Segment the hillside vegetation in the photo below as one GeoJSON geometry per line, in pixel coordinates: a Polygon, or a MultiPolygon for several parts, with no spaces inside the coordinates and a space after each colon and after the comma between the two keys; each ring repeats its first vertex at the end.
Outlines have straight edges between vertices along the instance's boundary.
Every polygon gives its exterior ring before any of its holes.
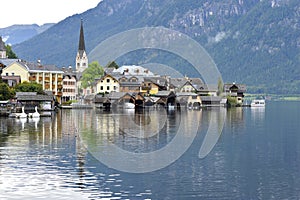
{"type": "MultiPolygon", "coordinates": [[[[103,40],[117,33],[134,28],[149,26],[162,26],[182,32],[197,40],[210,54],[219,68],[225,82],[236,82],[248,84],[248,92],[259,93],[300,94],[300,2],[296,0],[208,0],[160,0],[103,0],[98,6],[79,15],[74,15],[69,17],[29,40],[12,47],[18,57],[33,61],[39,59],[44,63],[50,63],[60,66],[74,65],[78,44],[80,22],[83,18],[87,52],[91,51],[103,40]]],[[[157,60],[163,57],[165,63],[167,57],[170,64],[192,75],[180,60],[175,63],[171,56],[166,57],[159,55],[154,59],[154,52],[142,53],[152,59],[143,56],[141,63],[147,60],[157,60]]],[[[132,59],[126,58],[118,62],[130,64],[139,63],[136,59],[142,57],[137,54],[132,59]]],[[[108,63],[99,63],[104,66],[108,63]]]]}

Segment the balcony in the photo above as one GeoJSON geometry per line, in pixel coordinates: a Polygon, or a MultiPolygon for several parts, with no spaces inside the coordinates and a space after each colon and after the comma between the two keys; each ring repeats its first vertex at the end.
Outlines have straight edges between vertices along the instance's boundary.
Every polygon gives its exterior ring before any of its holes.
{"type": "Polygon", "coordinates": [[[36,76],[30,76],[29,79],[29,81],[36,81],[36,76]]]}

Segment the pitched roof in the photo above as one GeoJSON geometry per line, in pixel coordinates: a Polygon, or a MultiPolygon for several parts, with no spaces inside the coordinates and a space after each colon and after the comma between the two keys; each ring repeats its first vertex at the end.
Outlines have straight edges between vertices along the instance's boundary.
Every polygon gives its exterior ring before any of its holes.
{"type": "Polygon", "coordinates": [[[54,72],[54,71],[58,73],[65,73],[62,70],[54,65],[42,65],[41,63],[37,63],[29,62],[21,60],[17,60],[17,63],[24,67],[29,71],[49,71],[54,72]]]}
{"type": "Polygon", "coordinates": [[[158,91],[155,95],[155,96],[160,97],[164,97],[175,96],[174,92],[170,91],[158,91]]]}
{"type": "Polygon", "coordinates": [[[84,35],[83,26],[83,22],[81,19],[80,34],[79,41],[78,50],[81,51],[85,51],[85,46],[84,35]]]}
{"type": "Polygon", "coordinates": [[[114,100],[119,99],[127,94],[130,94],[126,92],[111,92],[108,96],[109,99],[114,100]]]}
{"type": "Polygon", "coordinates": [[[0,63],[4,65],[4,66],[8,66],[17,61],[19,60],[17,59],[8,59],[4,58],[6,59],[0,59],[0,63]]]}
{"type": "Polygon", "coordinates": [[[159,86],[166,86],[167,84],[167,79],[162,77],[144,77],[144,81],[148,81],[153,83],[159,86]]]}
{"type": "Polygon", "coordinates": [[[17,97],[17,100],[20,101],[51,101],[53,100],[53,96],[47,95],[21,95],[17,97]]]}
{"type": "Polygon", "coordinates": [[[184,86],[188,80],[184,78],[172,78],[170,79],[170,83],[173,87],[177,88],[180,88],[184,86]]]}
{"type": "Polygon", "coordinates": [[[118,69],[114,69],[113,72],[114,73],[118,73],[123,75],[140,76],[154,76],[154,72],[153,74],[149,69],[147,69],[141,66],[131,65],[126,65],[119,67],[118,69]]]}
{"type": "Polygon", "coordinates": [[[203,88],[204,84],[203,81],[199,78],[191,78],[185,77],[183,78],[171,78],[170,80],[170,84],[175,88],[182,88],[184,85],[189,84],[193,86],[196,90],[199,90],[202,86],[203,88]]]}
{"type": "Polygon", "coordinates": [[[224,84],[224,91],[230,91],[230,88],[235,87],[237,87],[238,91],[243,92],[247,91],[246,90],[246,85],[242,84],[238,84],[232,83],[233,84],[229,83],[231,84],[226,83],[228,84],[224,84]]]}
{"type": "Polygon", "coordinates": [[[94,102],[97,103],[110,103],[110,101],[108,97],[104,97],[101,95],[96,95],[94,99],[94,102]]]}

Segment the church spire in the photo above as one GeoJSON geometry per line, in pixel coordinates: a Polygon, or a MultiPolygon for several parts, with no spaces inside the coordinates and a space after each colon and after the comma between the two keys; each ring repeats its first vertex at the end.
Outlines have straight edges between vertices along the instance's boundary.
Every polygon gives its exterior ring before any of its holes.
{"type": "Polygon", "coordinates": [[[0,60],[2,58],[6,58],[6,47],[4,42],[3,41],[1,35],[0,37],[0,60]]]}
{"type": "Polygon", "coordinates": [[[79,41],[79,45],[78,50],[81,51],[85,51],[85,45],[84,36],[83,25],[83,21],[81,18],[80,36],[79,41]]]}
{"type": "Polygon", "coordinates": [[[83,72],[88,66],[88,60],[87,55],[85,49],[84,31],[83,30],[83,21],[81,18],[80,32],[79,41],[78,50],[76,58],[76,71],[79,72],[83,72]]]}

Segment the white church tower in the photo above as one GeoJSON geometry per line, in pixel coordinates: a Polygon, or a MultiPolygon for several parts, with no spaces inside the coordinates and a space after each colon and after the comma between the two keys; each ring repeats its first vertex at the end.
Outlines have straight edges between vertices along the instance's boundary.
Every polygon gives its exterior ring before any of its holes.
{"type": "Polygon", "coordinates": [[[88,66],[88,60],[87,55],[85,49],[84,33],[83,28],[83,23],[81,19],[80,35],[79,39],[79,43],[78,50],[76,57],[76,72],[78,73],[82,73],[88,66]]]}
{"type": "Polygon", "coordinates": [[[7,58],[6,51],[6,47],[4,42],[3,41],[1,35],[0,37],[0,59],[7,58]]]}

